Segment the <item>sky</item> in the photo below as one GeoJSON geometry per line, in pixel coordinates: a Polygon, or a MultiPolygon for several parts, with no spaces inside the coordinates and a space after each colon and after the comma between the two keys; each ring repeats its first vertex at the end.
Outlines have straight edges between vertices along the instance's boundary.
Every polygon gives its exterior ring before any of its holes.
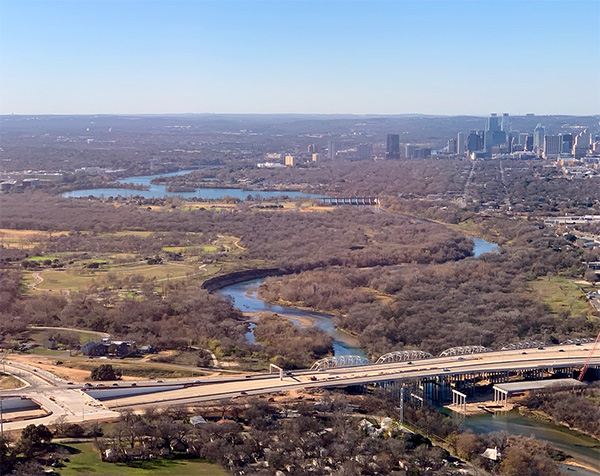
{"type": "Polygon", "coordinates": [[[486,115],[492,112],[587,115],[600,114],[600,0],[318,0],[242,0],[97,0],[0,0],[0,114],[318,113],[337,114],[397,114],[486,115]]]}

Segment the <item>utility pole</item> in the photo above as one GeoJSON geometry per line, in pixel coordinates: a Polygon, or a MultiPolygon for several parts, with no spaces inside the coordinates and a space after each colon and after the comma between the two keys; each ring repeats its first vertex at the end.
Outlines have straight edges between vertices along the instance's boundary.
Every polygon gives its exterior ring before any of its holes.
{"type": "Polygon", "coordinates": [[[403,427],[404,421],[404,385],[401,385],[400,394],[400,423],[403,427]]]}

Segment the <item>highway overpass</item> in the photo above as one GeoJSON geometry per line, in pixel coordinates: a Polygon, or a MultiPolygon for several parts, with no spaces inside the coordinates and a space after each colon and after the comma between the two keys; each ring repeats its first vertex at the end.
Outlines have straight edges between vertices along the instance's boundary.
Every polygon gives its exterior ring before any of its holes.
{"type": "MultiPolygon", "coordinates": [[[[560,345],[543,348],[496,351],[469,355],[430,358],[408,362],[399,362],[317,370],[306,370],[280,375],[279,373],[228,377],[167,380],[163,382],[151,381],[139,381],[134,384],[120,381],[103,383],[103,387],[74,385],[40,373],[31,367],[7,365],[7,372],[16,372],[23,380],[28,380],[30,386],[20,390],[0,392],[5,399],[10,396],[31,397],[53,414],[36,420],[5,422],[5,430],[18,429],[29,423],[51,423],[61,416],[71,422],[77,422],[115,418],[119,409],[185,404],[288,391],[297,389],[345,387],[358,385],[420,382],[422,387],[438,388],[444,386],[463,390],[477,379],[484,378],[491,383],[507,382],[509,375],[519,375],[526,379],[537,378],[548,372],[565,376],[582,367],[590,355],[592,345],[560,345]]],[[[598,373],[600,366],[600,352],[596,351],[592,358],[590,371],[598,373]]],[[[433,393],[424,397],[435,397],[433,393]]]]}

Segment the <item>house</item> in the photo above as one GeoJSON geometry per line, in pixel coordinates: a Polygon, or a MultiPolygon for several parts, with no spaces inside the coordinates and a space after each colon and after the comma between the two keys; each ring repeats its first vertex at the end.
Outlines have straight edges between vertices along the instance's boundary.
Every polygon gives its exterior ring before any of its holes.
{"type": "Polygon", "coordinates": [[[81,346],[81,351],[82,355],[89,356],[103,356],[108,353],[108,349],[106,345],[102,343],[98,343],[91,341],[81,346]]]}

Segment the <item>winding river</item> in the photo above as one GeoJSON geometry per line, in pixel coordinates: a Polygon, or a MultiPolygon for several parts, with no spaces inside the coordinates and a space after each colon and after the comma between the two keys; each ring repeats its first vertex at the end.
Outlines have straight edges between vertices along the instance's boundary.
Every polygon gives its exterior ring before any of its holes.
{"type": "MultiPolygon", "coordinates": [[[[532,436],[541,441],[545,441],[555,448],[573,457],[575,461],[589,468],[598,468],[598,471],[570,465],[560,464],[561,472],[566,475],[579,476],[600,476],[600,443],[593,439],[550,423],[542,422],[524,417],[515,412],[501,413],[471,416],[465,419],[465,426],[477,433],[505,432],[512,435],[532,436]]],[[[257,289],[266,278],[260,278],[228,286],[220,290],[222,294],[233,298],[235,306],[244,312],[273,312],[284,316],[298,325],[310,323],[319,327],[334,338],[334,355],[366,355],[359,346],[356,338],[338,330],[333,325],[331,315],[297,308],[272,305],[258,298],[257,289]]],[[[497,252],[498,245],[479,238],[474,238],[474,254],[476,258],[485,253],[497,252]]],[[[246,335],[250,341],[254,341],[252,330],[246,335]]]]}
{"type": "MultiPolygon", "coordinates": [[[[309,322],[323,330],[333,337],[334,355],[357,355],[366,356],[364,350],[359,347],[358,339],[335,328],[331,314],[269,304],[258,297],[257,292],[258,288],[266,278],[260,278],[227,286],[221,289],[221,293],[233,299],[235,306],[244,312],[270,312],[282,315],[298,325],[309,322]]],[[[485,253],[497,251],[498,245],[479,238],[473,238],[474,244],[474,254],[476,258],[485,253]]],[[[248,341],[255,342],[252,330],[247,335],[248,341]]]]}

